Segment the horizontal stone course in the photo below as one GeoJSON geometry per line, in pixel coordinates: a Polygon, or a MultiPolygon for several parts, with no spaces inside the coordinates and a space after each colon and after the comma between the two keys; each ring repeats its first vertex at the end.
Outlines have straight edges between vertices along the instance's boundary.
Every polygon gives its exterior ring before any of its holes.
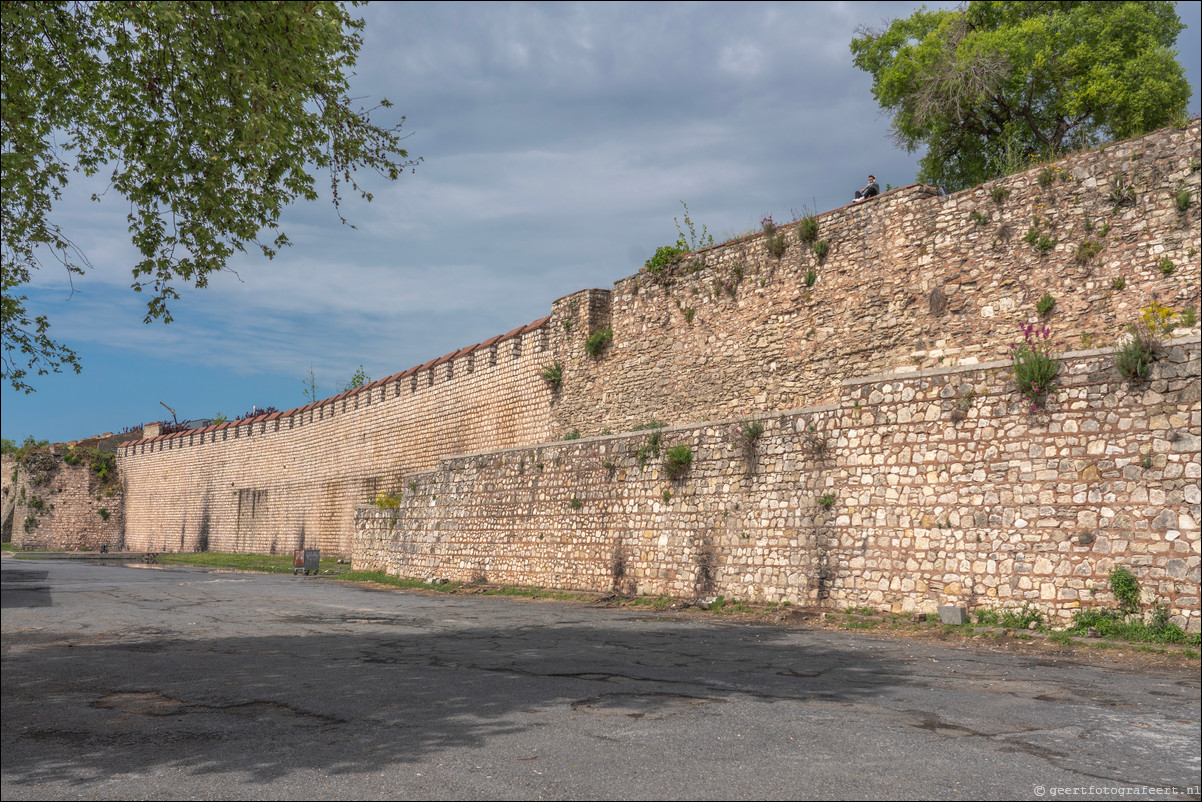
{"type": "MultiPolygon", "coordinates": [[[[1180,624],[1197,631],[1199,567],[1198,448],[1163,453],[1133,478],[1124,478],[1121,462],[1139,462],[1182,426],[1198,427],[1197,373],[1166,383],[1160,424],[1120,428],[1118,422],[1142,417],[1148,390],[1131,387],[1117,375],[1111,354],[1094,350],[1064,355],[1060,388],[1034,413],[1017,397],[1009,371],[977,367],[851,383],[838,405],[754,417],[765,426],[750,463],[738,435],[745,418],[443,459],[437,470],[414,476],[397,509],[358,508],[355,566],[407,576],[684,596],[713,595],[810,605],[861,606],[930,611],[940,604],[998,608],[1030,602],[1061,618],[1084,605],[1108,603],[1108,571],[1121,564],[1132,569],[1156,602],[1170,604],[1180,624]],[[682,442],[694,450],[694,461],[683,479],[669,479],[659,457],[640,466],[638,454],[658,432],[662,448],[682,442]],[[1086,454],[1087,438],[1052,436],[1050,429],[1084,428],[1093,421],[1113,458],[1099,459],[1086,454]],[[973,405],[961,421],[952,416],[961,387],[974,388],[973,405]],[[1070,400],[1085,395],[1110,402],[1075,407],[1070,400]],[[901,423],[902,411],[939,410],[901,423]],[[995,432],[986,442],[970,433],[985,429],[995,432]],[[826,492],[834,497],[829,511],[819,501],[826,492]]],[[[1168,348],[1198,370],[1199,341],[1178,339],[1168,348]]]]}

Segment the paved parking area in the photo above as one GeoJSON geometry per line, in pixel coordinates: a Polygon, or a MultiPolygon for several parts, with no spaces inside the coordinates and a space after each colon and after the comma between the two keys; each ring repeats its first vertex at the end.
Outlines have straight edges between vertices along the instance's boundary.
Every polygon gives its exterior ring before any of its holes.
{"type": "Polygon", "coordinates": [[[838,799],[859,798],[1200,798],[1200,686],[1197,668],[1133,671],[1048,657],[560,603],[383,591],[318,578],[3,560],[2,794],[4,799],[217,798],[269,799],[724,798],[838,799]]]}

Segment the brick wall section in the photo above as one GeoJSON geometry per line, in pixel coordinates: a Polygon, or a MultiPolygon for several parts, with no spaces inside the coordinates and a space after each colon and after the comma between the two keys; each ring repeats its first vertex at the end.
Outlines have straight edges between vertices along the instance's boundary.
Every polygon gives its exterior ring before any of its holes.
{"type": "Polygon", "coordinates": [[[123,445],[118,453],[126,488],[129,544],[138,550],[284,553],[303,545],[337,555],[349,555],[355,506],[399,488],[401,474],[433,466],[441,454],[500,447],[549,439],[549,389],[539,374],[550,356],[545,320],[333,398],[296,410],[123,445]]]}
{"type": "Polygon", "coordinates": [[[50,471],[32,470],[6,453],[0,459],[0,475],[4,476],[2,486],[4,535],[18,549],[41,550],[94,551],[104,546],[115,551],[124,549],[124,514],[123,493],[118,489],[102,487],[99,477],[85,464],[70,466],[52,457],[50,471]]]}
{"type": "MultiPolygon", "coordinates": [[[[584,434],[623,430],[648,419],[682,423],[767,409],[797,408],[834,399],[842,378],[1005,358],[1022,322],[1035,320],[1037,299],[1049,292],[1058,301],[1050,321],[1058,337],[1076,345],[1107,344],[1153,299],[1177,309],[1199,308],[1199,287],[1199,120],[1185,129],[1166,129],[942,198],[926,186],[911,186],[819,216],[818,238],[829,241],[830,251],[823,263],[797,238],[795,225],[782,226],[788,245],[780,259],[769,256],[762,233],[702,251],[661,280],[643,273],[616,282],[604,325],[614,327],[614,342],[601,360],[586,356],[581,342],[596,327],[553,328],[566,373],[554,414],[557,433],[579,427],[584,434]],[[1047,254],[1023,240],[1037,217],[1039,233],[1057,241],[1047,254]],[[1111,182],[1116,177],[1134,190],[1131,204],[1116,205],[1111,182]],[[1187,188],[1192,203],[1184,213],[1177,209],[1177,191],[1187,188]],[[1101,247],[1095,257],[1078,259],[1078,249],[1091,242],[1101,247]],[[1158,268],[1163,257],[1176,265],[1170,276],[1158,268]],[[804,276],[812,268],[817,280],[807,289],[804,276]],[[1112,288],[1120,276],[1126,283],[1120,292],[1112,288]]],[[[576,295],[555,302],[552,321],[563,320],[600,301],[576,295]]]]}
{"type": "Polygon", "coordinates": [[[1150,600],[1171,604],[1178,623],[1199,631],[1200,407],[1200,345],[1197,336],[1174,341],[1147,384],[1133,389],[1117,374],[1110,351],[1080,351],[1063,358],[1054,397],[1034,414],[1015,390],[1008,361],[844,381],[836,404],[759,417],[765,427],[750,467],[737,434],[743,419],[661,429],[663,444],[689,444],[696,458],[684,477],[672,481],[657,458],[640,468],[636,453],[647,441],[647,431],[442,459],[437,470],[410,475],[400,508],[390,512],[361,506],[356,517],[355,566],[406,576],[683,596],[712,595],[813,605],[931,611],[938,603],[997,608],[1029,601],[1053,616],[1067,617],[1077,606],[1111,602],[1106,576],[1116,564],[1131,567],[1150,600]],[[971,404],[958,421],[959,400],[971,393],[971,404]],[[835,498],[829,511],[818,502],[828,492],[835,498]]]}

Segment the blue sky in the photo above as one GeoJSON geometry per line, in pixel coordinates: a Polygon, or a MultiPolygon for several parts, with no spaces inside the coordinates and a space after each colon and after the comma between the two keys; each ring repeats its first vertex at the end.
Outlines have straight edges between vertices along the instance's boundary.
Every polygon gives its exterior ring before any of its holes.
{"type": "MultiPolygon", "coordinates": [[[[683,199],[699,232],[703,223],[718,240],[753,229],[766,214],[784,221],[803,208],[825,211],[844,204],[870,171],[895,187],[913,182],[918,156],[896,149],[870,91],[870,76],[853,68],[848,44],[856,28],[911,14],[920,3],[622,4],[378,3],[359,10],[368,25],[353,90],[356,96],[391,99],[396,117],[405,114],[406,147],[425,161],[397,182],[369,182],[375,201],[344,203],[343,212],[357,228],[342,226],[329,199],[288,208],[281,225],[295,244],[270,261],[243,254],[205,290],[186,290],[172,308],[175,323],[144,325],[142,300],[129,290],[132,255],[118,198],[90,204],[87,181],[72,182],[58,215],[95,268],[73,284],[48,267],[28,289],[32,310],[51,317],[53,335],[79,352],[84,372],[38,377],[31,396],[0,387],[3,437],[65,441],[170,417],[163,403],[184,419],[240,414],[258,406],[294,407],[305,403],[303,381],[312,367],[321,398],[337,393],[359,366],[376,379],[543,317],[554,299],[584,287],[604,287],[635,272],[658,245],[674,243],[683,199]]],[[[1177,45],[1194,92],[1189,111],[1199,113],[1200,3],[1182,3],[1177,9],[1187,27],[1177,45]]]]}

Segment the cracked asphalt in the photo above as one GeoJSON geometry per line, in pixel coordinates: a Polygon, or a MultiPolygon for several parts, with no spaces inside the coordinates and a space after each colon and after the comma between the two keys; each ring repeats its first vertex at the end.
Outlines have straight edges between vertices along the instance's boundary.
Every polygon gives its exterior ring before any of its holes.
{"type": "Polygon", "coordinates": [[[1050,796],[1200,798],[1200,687],[1197,665],[1139,671],[1008,652],[574,604],[387,591],[311,578],[4,559],[2,567],[2,795],[4,799],[390,799],[399,797],[465,799],[855,799],[1036,799],[1050,796]]]}

